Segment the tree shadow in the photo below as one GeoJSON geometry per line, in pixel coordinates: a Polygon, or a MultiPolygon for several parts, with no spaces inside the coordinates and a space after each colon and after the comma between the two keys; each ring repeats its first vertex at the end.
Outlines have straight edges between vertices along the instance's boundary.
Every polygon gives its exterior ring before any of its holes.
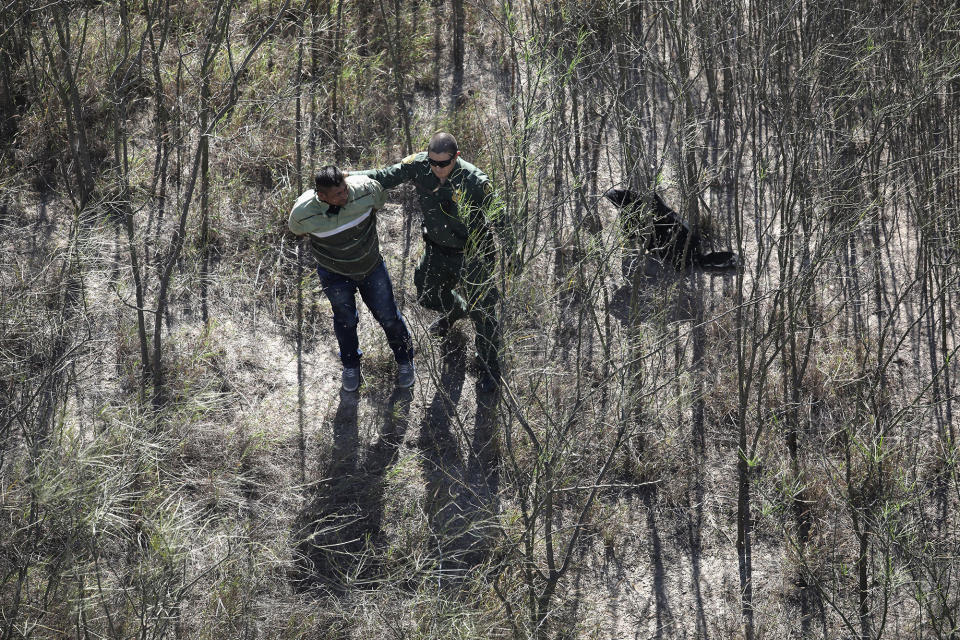
{"type": "Polygon", "coordinates": [[[455,69],[453,75],[451,87],[450,104],[450,112],[455,114],[458,108],[464,106],[463,82],[464,76],[462,69],[455,69]]]}
{"type": "Polygon", "coordinates": [[[299,590],[322,587],[339,594],[355,587],[375,586],[386,570],[376,549],[382,537],[385,477],[387,469],[395,462],[407,428],[413,390],[397,388],[381,406],[382,410],[382,427],[377,440],[367,447],[361,463],[358,429],[359,394],[342,392],[333,425],[334,440],[330,463],[322,481],[318,483],[295,521],[292,534],[296,544],[297,566],[292,581],[299,590]]]}
{"type": "Polygon", "coordinates": [[[670,605],[665,582],[666,574],[663,559],[663,548],[656,521],[655,512],[655,491],[644,492],[643,501],[647,511],[647,518],[650,537],[650,558],[653,565],[653,593],[655,604],[656,628],[656,638],[671,637],[674,630],[675,621],[670,605]]]}
{"type": "MultiPolygon", "coordinates": [[[[45,256],[57,230],[56,216],[50,217],[49,212],[48,196],[42,192],[37,208],[38,214],[33,222],[31,232],[27,238],[30,248],[28,255],[34,257],[45,256]]],[[[11,213],[16,214],[16,208],[8,212],[5,206],[4,217],[10,218],[10,222],[14,223],[14,216],[10,216],[11,213]]]]}
{"type": "MultiPolygon", "coordinates": [[[[687,542],[690,550],[691,566],[691,586],[694,596],[696,611],[696,637],[706,640],[708,636],[706,616],[701,585],[702,573],[701,563],[703,546],[702,541],[703,506],[705,496],[703,470],[698,468],[694,480],[692,491],[693,496],[689,496],[691,503],[686,511],[687,527],[687,542]]],[[[697,464],[703,464],[701,459],[697,464]]]]}
{"type": "Polygon", "coordinates": [[[462,340],[447,345],[442,356],[441,369],[436,392],[425,414],[418,443],[427,496],[426,507],[431,534],[432,549],[436,554],[436,570],[442,584],[456,582],[485,559],[489,536],[484,532],[499,489],[499,447],[495,434],[497,395],[478,393],[474,433],[466,461],[462,456],[453,429],[460,427],[456,409],[461,397],[465,378],[466,347],[462,340]]]}

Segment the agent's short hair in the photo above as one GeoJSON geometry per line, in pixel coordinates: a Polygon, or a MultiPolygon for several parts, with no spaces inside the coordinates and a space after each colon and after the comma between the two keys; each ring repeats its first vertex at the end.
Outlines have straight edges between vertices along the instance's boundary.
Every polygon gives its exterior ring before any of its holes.
{"type": "Polygon", "coordinates": [[[337,167],[333,165],[327,165],[318,170],[315,175],[315,190],[318,191],[340,186],[343,182],[345,178],[341,170],[337,167]]]}
{"type": "Polygon", "coordinates": [[[431,139],[428,148],[428,152],[435,153],[446,153],[452,156],[458,152],[458,147],[456,139],[451,134],[443,132],[437,132],[431,139]]]}

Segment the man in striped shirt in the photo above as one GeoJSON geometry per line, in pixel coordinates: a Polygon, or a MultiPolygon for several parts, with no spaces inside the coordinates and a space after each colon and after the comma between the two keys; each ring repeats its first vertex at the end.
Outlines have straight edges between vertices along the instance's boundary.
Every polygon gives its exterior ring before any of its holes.
{"type": "Polygon", "coordinates": [[[364,176],[345,176],[336,166],[325,166],[315,174],[315,188],[302,194],[292,209],[288,222],[291,232],[297,235],[309,235],[320,281],[332,308],[335,334],[337,338],[343,367],[342,388],[348,392],[357,391],[361,382],[360,363],[361,354],[357,333],[358,315],[356,304],[357,291],[383,329],[398,364],[396,384],[404,389],[413,385],[415,377],[411,336],[395,301],[391,282],[380,251],[376,225],[376,211],[384,205],[387,196],[379,182],[364,176]]]}

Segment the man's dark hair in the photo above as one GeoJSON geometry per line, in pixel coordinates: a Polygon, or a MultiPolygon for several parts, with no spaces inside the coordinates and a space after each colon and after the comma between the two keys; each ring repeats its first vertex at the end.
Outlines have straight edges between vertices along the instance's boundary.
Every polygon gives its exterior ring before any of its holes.
{"type": "Polygon", "coordinates": [[[451,134],[443,132],[437,132],[431,139],[428,148],[428,152],[437,153],[446,153],[454,156],[458,151],[458,147],[456,139],[451,134]]]}
{"type": "Polygon", "coordinates": [[[344,176],[341,170],[337,167],[333,165],[327,165],[318,170],[315,175],[315,190],[318,191],[327,189],[337,187],[345,180],[344,176]]]}

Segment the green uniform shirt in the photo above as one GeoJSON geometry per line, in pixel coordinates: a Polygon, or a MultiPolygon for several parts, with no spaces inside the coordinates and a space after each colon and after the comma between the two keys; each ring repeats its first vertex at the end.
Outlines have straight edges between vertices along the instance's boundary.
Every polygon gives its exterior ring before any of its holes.
{"type": "Polygon", "coordinates": [[[327,270],[359,281],[373,271],[382,260],[376,228],[376,210],[382,207],[386,200],[386,195],[380,183],[365,176],[353,175],[346,177],[349,201],[342,207],[334,207],[318,199],[314,190],[309,190],[300,196],[290,213],[288,224],[291,231],[296,235],[310,234],[313,252],[320,266],[327,270]]]}
{"type": "Polygon", "coordinates": [[[447,249],[463,250],[472,236],[474,243],[481,247],[488,244],[490,235],[486,218],[496,216],[494,191],[487,176],[475,166],[457,156],[454,168],[442,185],[430,168],[427,151],[405,157],[401,162],[382,169],[359,172],[353,175],[370,176],[387,190],[403,182],[411,181],[415,185],[424,218],[423,233],[429,241],[447,249]]]}

